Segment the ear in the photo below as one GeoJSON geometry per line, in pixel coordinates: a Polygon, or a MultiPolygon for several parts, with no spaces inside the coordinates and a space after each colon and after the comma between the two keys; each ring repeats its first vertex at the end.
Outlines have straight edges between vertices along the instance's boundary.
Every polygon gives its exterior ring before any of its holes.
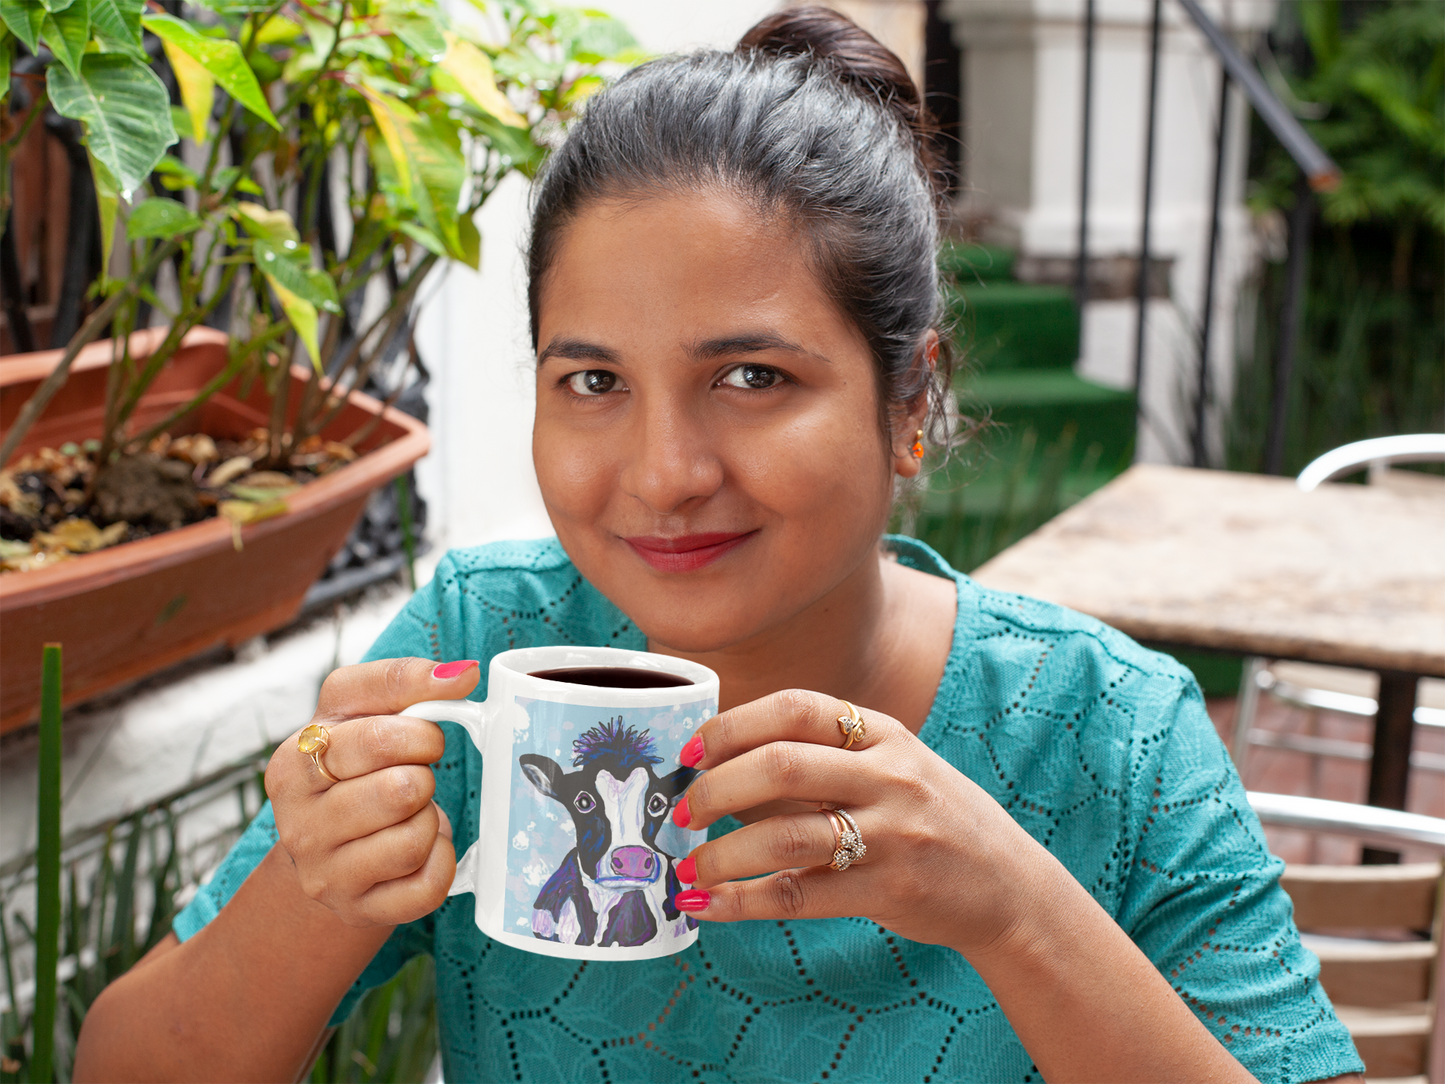
{"type": "Polygon", "coordinates": [[[658,779],[658,783],[662,793],[666,794],[674,804],[695,776],[700,772],[695,768],[682,767],[669,774],[658,779]]]}
{"type": "Polygon", "coordinates": [[[548,757],[532,754],[525,754],[518,758],[523,773],[536,789],[544,795],[559,801],[563,801],[558,792],[563,770],[557,763],[548,757]]]}
{"type": "MultiPolygon", "coordinates": [[[[915,454],[915,444],[922,442],[918,432],[924,428],[930,403],[928,394],[921,394],[909,407],[908,411],[896,418],[893,433],[894,471],[901,477],[912,478],[918,475],[922,468],[922,457],[915,454]]],[[[928,367],[931,372],[936,371],[940,349],[940,338],[936,329],[929,329],[920,346],[920,361],[928,367]]]]}

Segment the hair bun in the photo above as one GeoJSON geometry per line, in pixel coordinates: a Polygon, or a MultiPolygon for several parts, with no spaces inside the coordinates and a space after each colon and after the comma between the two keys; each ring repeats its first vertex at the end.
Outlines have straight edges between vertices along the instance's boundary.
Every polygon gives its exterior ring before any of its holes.
{"type": "Polygon", "coordinates": [[[821,5],[790,7],[762,19],[743,36],[736,49],[740,52],[754,51],[775,56],[811,56],[825,62],[840,79],[876,101],[898,119],[912,135],[918,158],[937,200],[943,202],[949,187],[948,167],[939,147],[939,129],[921,94],[900,58],[846,15],[821,5]]]}

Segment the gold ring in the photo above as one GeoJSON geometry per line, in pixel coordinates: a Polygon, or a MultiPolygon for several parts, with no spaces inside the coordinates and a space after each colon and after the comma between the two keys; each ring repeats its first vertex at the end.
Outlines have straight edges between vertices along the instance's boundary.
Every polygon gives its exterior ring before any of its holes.
{"type": "Polygon", "coordinates": [[[839,716],[837,720],[840,731],[845,739],[842,748],[846,750],[851,748],[855,741],[866,735],[866,725],[857,707],[847,700],[842,700],[848,710],[848,715],[839,716]]]}
{"type": "Polygon", "coordinates": [[[310,724],[302,730],[298,738],[298,749],[310,758],[322,776],[334,784],[342,781],[332,774],[322,762],[322,755],[329,747],[329,728],[317,724],[310,724]]]}
{"type": "Polygon", "coordinates": [[[834,831],[835,848],[832,860],[828,867],[838,871],[847,870],[852,864],[865,856],[866,848],[855,820],[844,810],[824,807],[817,810],[827,817],[834,831]]]}

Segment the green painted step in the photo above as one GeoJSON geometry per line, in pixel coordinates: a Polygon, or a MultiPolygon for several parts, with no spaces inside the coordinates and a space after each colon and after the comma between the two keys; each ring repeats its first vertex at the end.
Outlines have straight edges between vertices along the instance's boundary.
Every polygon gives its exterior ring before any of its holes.
{"type": "Polygon", "coordinates": [[[1010,249],[973,243],[962,243],[945,241],[939,250],[939,269],[945,278],[968,284],[985,281],[1012,281],[1016,254],[1010,249]]]}
{"type": "Polygon", "coordinates": [[[994,373],[1006,370],[1071,370],[1079,354],[1079,321],[1071,292],[1064,287],[1003,281],[987,281],[980,283],[955,285],[948,290],[949,314],[955,326],[955,339],[963,348],[968,364],[980,372],[994,373]]]}
{"type": "Polygon", "coordinates": [[[1022,434],[1031,428],[1041,448],[1060,440],[1068,427],[1073,426],[1071,470],[1077,467],[1090,446],[1097,443],[1099,463],[1127,462],[1134,442],[1136,405],[1133,391],[1111,388],[1085,379],[1066,369],[985,371],[966,380],[960,395],[960,412],[974,416],[986,410],[992,424],[983,437],[994,459],[1012,461],[1011,448],[1015,448],[1022,434]]]}

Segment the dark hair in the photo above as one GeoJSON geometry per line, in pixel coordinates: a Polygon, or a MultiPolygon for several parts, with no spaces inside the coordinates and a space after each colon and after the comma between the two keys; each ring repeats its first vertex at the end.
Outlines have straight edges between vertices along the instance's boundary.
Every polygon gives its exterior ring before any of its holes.
{"type": "Polygon", "coordinates": [[[929,399],[929,439],[947,443],[946,395],[952,363],[945,338],[935,373],[923,355],[925,336],[941,319],[936,258],[939,213],[947,183],[931,117],[900,59],[845,16],[820,6],[788,9],[762,20],[744,36],[733,53],[706,51],[654,60],[633,70],[590,100],[584,114],[548,161],[534,191],[529,259],[529,297],[533,346],[537,346],[539,293],[565,227],[588,203],[602,198],[644,196],[684,187],[724,189],[801,227],[818,280],[866,339],[874,358],[883,428],[921,397],[929,399]]]}

